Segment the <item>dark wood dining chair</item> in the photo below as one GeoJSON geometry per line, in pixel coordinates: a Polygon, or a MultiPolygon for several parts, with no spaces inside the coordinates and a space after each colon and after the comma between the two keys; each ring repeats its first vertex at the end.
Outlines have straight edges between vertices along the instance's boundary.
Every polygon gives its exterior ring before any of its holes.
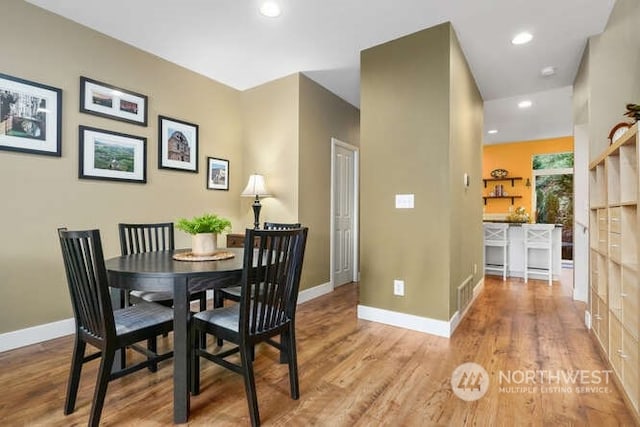
{"type": "MultiPolygon", "coordinates": [[[[122,223],[118,224],[121,254],[126,255],[175,249],[174,225],[171,221],[166,223],[122,223]]],[[[154,302],[169,307],[173,307],[173,296],[172,292],[151,291],[127,291],[123,290],[125,306],[141,301],[154,302]]],[[[206,310],[207,306],[206,291],[201,291],[191,295],[191,301],[199,300],[199,311],[206,310]]],[[[148,346],[149,350],[155,352],[157,348],[157,340],[154,338],[149,341],[148,346]]],[[[126,363],[126,354],[124,351],[121,356],[123,367],[126,363]]],[[[154,365],[149,368],[153,371],[157,368],[154,365]]]]}
{"type": "MultiPolygon", "coordinates": [[[[240,302],[241,286],[234,286],[232,287],[222,288],[214,290],[214,308],[223,307],[225,299],[237,302],[240,302]]],[[[284,223],[264,222],[263,230],[288,230],[302,227],[300,223],[284,223]]],[[[223,345],[220,342],[219,345],[223,345]]]]}
{"type": "MultiPolygon", "coordinates": [[[[121,250],[121,255],[126,255],[156,251],[175,250],[174,228],[174,224],[170,222],[168,223],[134,224],[122,223],[118,224],[121,250]]],[[[130,296],[142,300],[159,303],[168,306],[173,306],[173,294],[170,292],[148,291],[134,291],[130,291],[130,296]]],[[[207,302],[206,297],[206,291],[191,294],[191,300],[198,300],[200,305],[200,311],[205,310],[207,302]]]]}
{"type": "Polygon", "coordinates": [[[172,356],[173,351],[160,355],[142,348],[141,350],[148,357],[141,362],[112,373],[112,367],[116,351],[173,330],[173,309],[150,302],[145,302],[113,311],[99,230],[75,231],[68,231],[62,227],[58,232],[70,295],[75,319],[75,340],[64,410],[66,416],[74,411],[80,378],[83,364],[94,359],[101,358],[98,376],[94,392],[89,421],[89,426],[98,426],[109,381],[148,367],[172,356]],[[98,348],[98,352],[85,356],[86,343],[98,348]]]}
{"type": "Polygon", "coordinates": [[[299,286],[308,228],[299,228],[290,230],[246,230],[245,238],[243,271],[241,285],[242,291],[239,304],[196,313],[192,318],[191,329],[191,390],[194,395],[200,394],[200,356],[243,376],[252,426],[258,426],[260,422],[255,383],[252,352],[255,345],[263,341],[285,353],[289,369],[290,388],[291,398],[298,400],[299,393],[295,332],[295,318],[299,286]],[[232,348],[214,354],[198,345],[200,334],[210,334],[236,345],[232,348]],[[230,362],[226,357],[240,353],[240,365],[230,362]],[[279,343],[272,339],[277,335],[282,336],[279,343]],[[251,245],[258,238],[257,249],[251,245]]]}
{"type": "MultiPolygon", "coordinates": [[[[228,300],[236,302],[240,302],[241,290],[241,286],[233,286],[214,290],[214,308],[219,308],[224,306],[224,300],[228,300]]],[[[286,223],[264,222],[263,230],[288,230],[301,227],[301,223],[286,223]]],[[[222,346],[224,341],[220,338],[217,338],[217,346],[222,346]]]]}

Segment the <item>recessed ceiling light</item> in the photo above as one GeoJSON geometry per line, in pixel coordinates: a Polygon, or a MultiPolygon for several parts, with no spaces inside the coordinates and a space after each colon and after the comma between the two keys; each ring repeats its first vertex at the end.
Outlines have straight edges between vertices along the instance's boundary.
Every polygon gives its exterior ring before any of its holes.
{"type": "Polygon", "coordinates": [[[531,107],[532,106],[532,102],[529,100],[524,100],[518,103],[518,107],[522,109],[531,107]]]}
{"type": "Polygon", "coordinates": [[[281,12],[280,6],[274,1],[266,1],[261,4],[261,5],[259,9],[260,13],[264,16],[274,18],[272,17],[276,17],[280,16],[281,12]]]}
{"type": "Polygon", "coordinates": [[[490,134],[497,134],[498,132],[498,130],[494,129],[489,130],[487,133],[490,134]]]}
{"type": "Polygon", "coordinates": [[[518,34],[511,40],[512,44],[517,45],[525,44],[531,41],[533,38],[532,34],[531,34],[527,32],[523,32],[518,34]]]}
{"type": "Polygon", "coordinates": [[[541,75],[545,77],[549,77],[555,74],[556,72],[556,68],[552,66],[548,66],[541,69],[541,75]]]}

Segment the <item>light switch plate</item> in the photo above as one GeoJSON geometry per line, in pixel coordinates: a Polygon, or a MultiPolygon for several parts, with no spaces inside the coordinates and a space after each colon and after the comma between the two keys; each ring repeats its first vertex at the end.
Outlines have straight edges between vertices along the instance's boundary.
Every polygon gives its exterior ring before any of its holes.
{"type": "Polygon", "coordinates": [[[404,296],[404,281],[402,280],[396,280],[398,279],[394,280],[394,295],[400,296],[404,296]]]}
{"type": "Polygon", "coordinates": [[[395,207],[398,209],[413,209],[414,207],[414,194],[396,194],[395,199],[395,207]]]}

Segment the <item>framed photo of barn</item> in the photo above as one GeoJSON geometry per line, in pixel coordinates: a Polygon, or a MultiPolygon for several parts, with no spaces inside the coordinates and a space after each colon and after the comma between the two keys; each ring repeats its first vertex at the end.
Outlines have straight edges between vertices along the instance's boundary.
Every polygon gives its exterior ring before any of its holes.
{"type": "Polygon", "coordinates": [[[228,160],[210,157],[207,157],[207,189],[220,190],[229,190],[229,162],[228,160]]]}
{"type": "Polygon", "coordinates": [[[61,157],[62,90],[57,88],[0,73],[0,150],[13,151],[61,157]]]}
{"type": "Polygon", "coordinates": [[[113,180],[140,183],[146,183],[146,138],[84,126],[80,125],[79,130],[79,179],[113,180]]]}
{"type": "Polygon", "coordinates": [[[159,134],[158,139],[159,143],[158,152],[158,168],[171,169],[196,173],[198,172],[198,125],[163,116],[159,116],[158,130],[159,134]]]}
{"type": "Polygon", "coordinates": [[[81,76],[80,79],[80,112],[86,113],[143,126],[147,126],[147,96],[128,90],[81,76]]]}

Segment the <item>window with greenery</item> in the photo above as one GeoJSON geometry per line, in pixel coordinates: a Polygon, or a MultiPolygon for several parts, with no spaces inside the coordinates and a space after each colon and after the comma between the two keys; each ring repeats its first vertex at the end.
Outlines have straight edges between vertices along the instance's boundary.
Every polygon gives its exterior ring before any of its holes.
{"type": "Polygon", "coordinates": [[[567,153],[539,154],[533,156],[533,160],[532,164],[533,170],[550,169],[557,169],[574,168],[574,158],[573,153],[569,152],[567,153]]]}
{"type": "Polygon", "coordinates": [[[573,217],[574,213],[573,198],[573,168],[574,162],[573,153],[558,153],[534,155],[532,161],[533,174],[535,184],[534,209],[537,223],[561,224],[563,226],[562,233],[562,259],[569,260],[573,258],[573,217]]]}

